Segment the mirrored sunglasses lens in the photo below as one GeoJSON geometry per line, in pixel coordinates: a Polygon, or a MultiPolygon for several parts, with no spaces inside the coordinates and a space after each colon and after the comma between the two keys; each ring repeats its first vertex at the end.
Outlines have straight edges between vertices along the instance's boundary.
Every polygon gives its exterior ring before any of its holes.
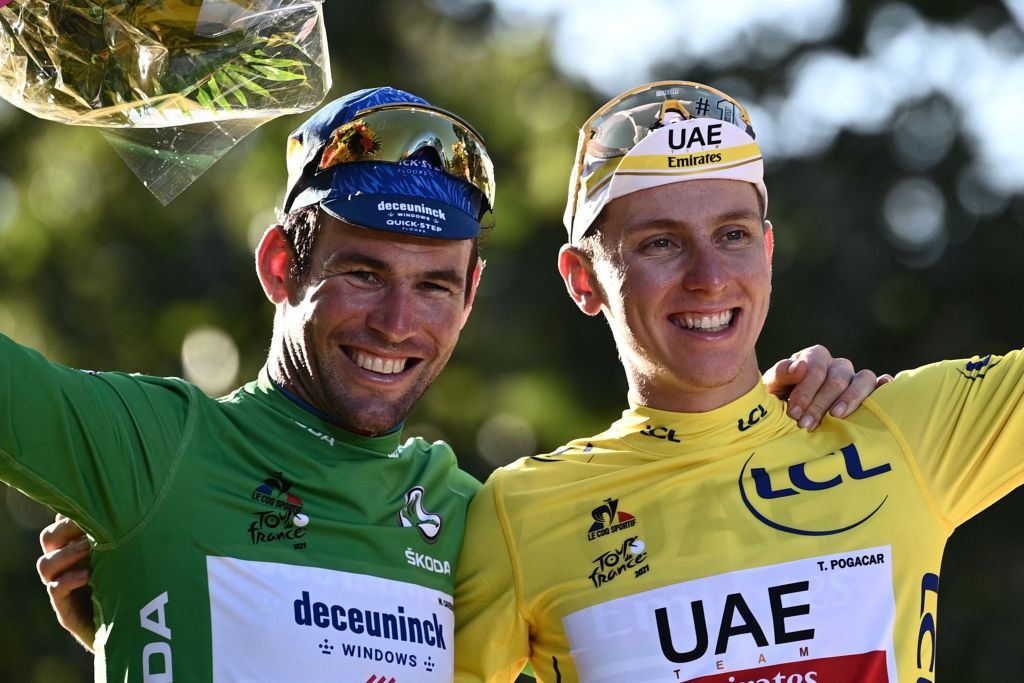
{"type": "Polygon", "coordinates": [[[589,152],[603,152],[600,156],[611,156],[624,154],[646,136],[658,121],[660,102],[651,102],[617,109],[594,126],[594,134],[589,152]]]}
{"type": "Polygon", "coordinates": [[[321,155],[319,170],[323,171],[340,164],[359,161],[398,162],[416,160],[438,164],[450,175],[470,183],[486,197],[489,206],[493,206],[495,187],[492,162],[478,138],[462,123],[437,112],[413,109],[394,109],[369,112],[336,130],[321,155]]]}
{"type": "Polygon", "coordinates": [[[650,86],[641,92],[628,95],[617,102],[613,102],[593,117],[590,124],[592,135],[586,151],[595,156],[607,158],[625,154],[660,123],[661,105],[667,100],[679,100],[686,108],[689,116],[700,118],[715,118],[732,123],[746,129],[753,136],[752,130],[741,107],[737,103],[726,96],[689,83],[663,83],[650,86]]]}

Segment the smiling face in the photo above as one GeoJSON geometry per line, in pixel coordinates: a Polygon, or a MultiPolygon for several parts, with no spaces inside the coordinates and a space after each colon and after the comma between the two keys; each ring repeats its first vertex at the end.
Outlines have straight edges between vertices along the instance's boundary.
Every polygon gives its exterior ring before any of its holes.
{"type": "Polygon", "coordinates": [[[693,180],[638,191],[613,200],[604,210],[598,234],[589,239],[590,248],[563,247],[559,265],[569,291],[582,310],[592,315],[602,311],[611,326],[634,399],[643,405],[679,412],[702,412],[721,406],[749,391],[760,378],[754,348],[766,317],[771,291],[770,259],[772,247],[770,227],[764,227],[758,196],[752,184],[731,180],[693,180]]]}
{"type": "Polygon", "coordinates": [[[321,212],[322,227],[313,250],[310,272],[297,281],[289,272],[291,252],[278,227],[267,232],[257,254],[261,280],[269,298],[278,305],[269,365],[273,379],[350,430],[366,434],[380,434],[398,425],[447,363],[471,308],[472,294],[479,269],[467,283],[472,241],[427,239],[356,227],[321,212]]]}

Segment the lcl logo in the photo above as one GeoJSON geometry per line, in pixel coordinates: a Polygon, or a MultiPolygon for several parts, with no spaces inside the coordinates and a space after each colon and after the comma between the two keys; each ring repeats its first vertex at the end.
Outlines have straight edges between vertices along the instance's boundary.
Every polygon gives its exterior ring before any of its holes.
{"type": "MultiPolygon", "coordinates": [[[[833,489],[842,485],[874,478],[891,471],[891,464],[885,463],[872,467],[865,467],[856,446],[852,443],[839,450],[842,459],[833,476],[822,479],[813,479],[807,472],[807,462],[794,464],[787,468],[788,481],[773,482],[771,475],[765,467],[750,467],[750,478],[753,482],[755,495],[762,501],[771,501],[833,489]]],[[[748,467],[755,454],[751,455],[744,464],[738,483],[742,500],[754,517],[771,528],[788,533],[816,536],[831,535],[845,532],[867,521],[884,505],[887,495],[866,515],[834,528],[824,529],[804,529],[783,524],[772,519],[756,507],[747,492],[746,484],[748,467]]],[[[833,451],[824,457],[829,458],[837,454],[833,451]]]]}
{"type": "Polygon", "coordinates": [[[767,410],[760,403],[758,406],[750,411],[746,419],[742,418],[742,417],[738,419],[738,430],[742,432],[746,431],[760,422],[761,419],[767,416],[767,410]]]}
{"type": "Polygon", "coordinates": [[[680,439],[676,438],[676,430],[661,426],[646,425],[645,427],[640,433],[646,436],[669,441],[676,443],[681,443],[680,439]]]}

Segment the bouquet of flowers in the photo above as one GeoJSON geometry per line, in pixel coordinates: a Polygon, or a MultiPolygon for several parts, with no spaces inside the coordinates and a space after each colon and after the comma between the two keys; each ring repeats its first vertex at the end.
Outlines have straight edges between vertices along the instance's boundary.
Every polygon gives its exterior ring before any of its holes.
{"type": "Polygon", "coordinates": [[[319,2],[269,0],[8,0],[0,10],[0,96],[35,115],[60,122],[101,126],[164,126],[306,110],[322,100],[328,75],[319,2]]]}
{"type": "MultiPolygon", "coordinates": [[[[205,140],[203,154],[217,158],[242,136],[272,117],[309,110],[321,102],[330,86],[330,68],[321,0],[0,0],[0,97],[38,117],[64,123],[135,132],[120,136],[133,156],[149,146],[159,155],[170,141],[181,139],[180,131],[198,125],[191,137],[205,140]],[[140,129],[175,129],[175,134],[140,134],[140,129]],[[210,135],[210,124],[223,135],[210,135]]],[[[195,152],[194,139],[187,150],[195,152]]]]}

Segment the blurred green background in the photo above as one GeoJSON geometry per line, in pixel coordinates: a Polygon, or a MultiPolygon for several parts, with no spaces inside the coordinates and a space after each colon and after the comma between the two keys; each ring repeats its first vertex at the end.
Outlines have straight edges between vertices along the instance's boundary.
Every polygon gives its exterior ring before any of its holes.
{"type": "MultiPolygon", "coordinates": [[[[579,125],[596,105],[632,84],[658,79],[692,79],[716,85],[748,102],[768,161],[769,213],[776,227],[775,298],[758,353],[763,366],[815,342],[882,373],[945,358],[1006,351],[1024,340],[1021,300],[1024,209],[1024,1],[994,0],[894,3],[817,0],[699,2],[662,0],[553,2],[501,0],[328,0],[326,6],[335,82],[329,99],[358,88],[388,83],[416,92],[472,121],[488,141],[499,173],[498,224],[484,248],[488,263],[477,306],[449,367],[410,417],[407,431],[452,442],[464,466],[482,479],[495,466],[603,427],[624,407],[624,380],[604,323],[579,314],[566,296],[555,268],[567,178],[579,125]]],[[[0,331],[71,366],[186,376],[216,395],[254,376],[264,360],[273,314],[255,279],[251,251],[284,192],[284,138],[304,117],[276,120],[252,134],[166,208],[152,198],[96,131],[39,121],[0,101],[0,331]]],[[[1016,493],[956,533],[942,570],[939,670],[946,681],[1020,680],[1023,675],[1024,540],[1017,540],[1024,500],[1016,493]]],[[[51,514],[6,488],[0,497],[0,680],[52,683],[91,681],[90,659],[57,627],[34,571],[38,531],[51,514]]]]}

